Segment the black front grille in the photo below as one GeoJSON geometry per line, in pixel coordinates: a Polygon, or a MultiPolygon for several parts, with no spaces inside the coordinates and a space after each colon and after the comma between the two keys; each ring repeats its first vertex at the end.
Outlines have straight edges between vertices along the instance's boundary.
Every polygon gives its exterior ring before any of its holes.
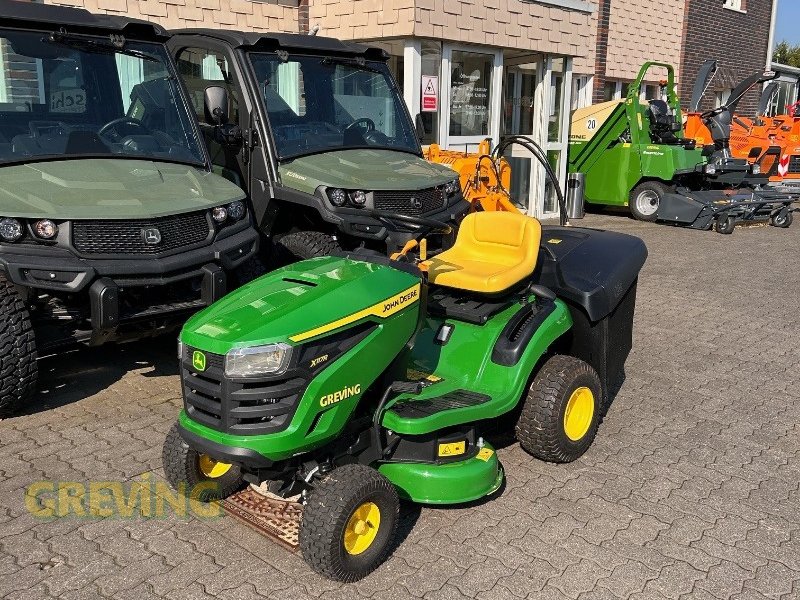
{"type": "Polygon", "coordinates": [[[788,168],[788,173],[796,174],[800,173],[800,155],[791,155],[788,168]]]}
{"type": "Polygon", "coordinates": [[[374,205],[375,209],[407,215],[418,216],[442,209],[445,205],[445,195],[442,187],[435,187],[414,191],[403,190],[399,191],[374,191],[374,205]]]}
{"type": "Polygon", "coordinates": [[[212,228],[206,211],[201,211],[158,218],[135,220],[94,220],[74,221],[72,225],[72,243],[77,251],[84,254],[154,255],[195,245],[208,240],[212,234],[212,228]],[[145,233],[149,230],[157,230],[161,240],[157,243],[148,243],[145,238],[145,233]]]}
{"type": "Polygon", "coordinates": [[[249,381],[245,383],[231,381],[224,376],[224,356],[205,352],[205,370],[199,371],[191,364],[195,348],[185,347],[181,363],[182,384],[185,410],[191,419],[216,430],[232,434],[251,435],[277,432],[288,426],[308,382],[305,378],[288,376],[280,379],[249,381]]]}

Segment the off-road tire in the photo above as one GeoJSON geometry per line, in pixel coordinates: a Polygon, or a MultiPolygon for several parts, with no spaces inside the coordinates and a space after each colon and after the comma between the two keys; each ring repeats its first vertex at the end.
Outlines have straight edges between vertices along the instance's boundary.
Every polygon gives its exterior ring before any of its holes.
{"type": "Polygon", "coordinates": [[[286,234],[275,241],[275,248],[279,260],[287,264],[301,260],[330,255],[341,248],[331,235],[316,231],[299,231],[286,234]]]}
{"type": "Polygon", "coordinates": [[[37,358],[35,338],[29,313],[23,301],[12,284],[0,274],[0,417],[10,416],[30,400],[35,392],[38,374],[37,358]]]}
{"type": "Polygon", "coordinates": [[[733,233],[735,229],[736,223],[735,217],[726,215],[721,215],[716,221],[714,226],[715,232],[725,235],[729,235],[733,233]]]}
{"type": "Polygon", "coordinates": [[[234,273],[237,281],[240,286],[250,282],[267,273],[269,271],[258,256],[252,256],[239,266],[236,269],[234,273]]]}
{"type": "Polygon", "coordinates": [[[315,485],[304,508],[299,535],[300,546],[303,558],[314,571],[330,579],[343,582],[352,582],[364,577],[380,565],[386,558],[391,549],[398,523],[399,503],[397,492],[392,484],[375,469],[362,465],[353,464],[340,467],[331,472],[320,482],[315,485]],[[365,502],[374,502],[380,510],[380,525],[373,543],[359,555],[348,554],[344,546],[344,534],[348,521],[355,510],[365,502]]]}
{"type": "Polygon", "coordinates": [[[228,472],[220,477],[213,479],[206,477],[199,468],[199,461],[200,453],[193,449],[183,440],[178,431],[178,427],[175,423],[166,436],[162,451],[162,461],[166,477],[172,487],[186,496],[190,496],[204,502],[223,499],[241,489],[244,485],[240,469],[237,465],[232,465],[228,472]],[[204,484],[199,488],[195,487],[204,484]]]}
{"type": "Polygon", "coordinates": [[[601,382],[596,372],[589,364],[575,357],[563,355],[554,355],[546,361],[536,375],[529,389],[516,425],[516,436],[522,448],[535,457],[548,462],[563,463],[575,461],[590,447],[596,434],[602,412],[603,394],[601,382]],[[573,392],[580,387],[587,387],[592,391],[594,398],[594,410],[587,430],[583,436],[576,441],[571,440],[565,432],[564,419],[568,402],[573,392]]]}
{"type": "Polygon", "coordinates": [[[775,214],[770,217],[770,224],[774,227],[782,228],[786,228],[790,227],[793,221],[793,213],[788,211],[785,215],[781,216],[779,211],[779,213],[775,214]]]}
{"type": "Polygon", "coordinates": [[[629,194],[629,209],[633,217],[638,220],[648,222],[653,222],[657,220],[657,214],[658,208],[663,200],[664,196],[672,191],[668,185],[658,181],[645,181],[636,186],[629,194]],[[658,205],[652,214],[648,214],[642,211],[637,205],[637,200],[641,194],[648,192],[657,196],[658,200],[658,205]]]}

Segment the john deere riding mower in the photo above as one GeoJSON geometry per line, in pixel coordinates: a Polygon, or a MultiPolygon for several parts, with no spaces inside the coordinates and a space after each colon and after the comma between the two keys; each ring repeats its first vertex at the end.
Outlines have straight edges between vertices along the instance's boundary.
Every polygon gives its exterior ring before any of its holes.
{"type": "Polygon", "coordinates": [[[449,234],[451,225],[417,216],[395,215],[372,210],[369,214],[390,229],[413,233],[413,239],[391,258],[363,248],[340,256],[312,258],[272,272],[237,290],[187,322],[179,339],[184,408],[165,442],[163,456],[167,479],[180,490],[204,483],[206,500],[227,496],[245,483],[266,484],[271,492],[287,498],[300,494],[304,506],[299,538],[303,557],[314,570],[335,580],[354,581],[376,568],[392,552],[400,499],[423,504],[446,505],[479,500],[500,489],[505,474],[486,433],[506,421],[516,424],[516,437],[527,452],[544,461],[570,462],[589,449],[609,400],[609,388],[621,375],[629,352],[638,274],[646,258],[646,248],[639,238],[611,232],[542,225],[531,217],[509,212],[476,212],[464,218],[452,248],[428,257],[426,236],[449,234]],[[217,482],[215,491],[208,493],[207,484],[217,482]]]}

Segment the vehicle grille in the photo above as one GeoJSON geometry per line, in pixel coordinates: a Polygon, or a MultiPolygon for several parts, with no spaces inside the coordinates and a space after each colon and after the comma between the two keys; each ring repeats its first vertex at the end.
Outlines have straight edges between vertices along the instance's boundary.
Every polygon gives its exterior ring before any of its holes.
{"type": "Polygon", "coordinates": [[[435,187],[414,191],[403,190],[399,191],[374,191],[374,209],[415,216],[426,214],[443,208],[445,204],[445,196],[442,187],[435,187]]]}
{"type": "Polygon", "coordinates": [[[75,249],[82,254],[105,254],[154,255],[198,244],[208,239],[213,231],[205,210],[159,218],[136,220],[96,220],[74,221],[72,225],[72,242],[75,249]],[[144,229],[156,228],[162,237],[160,243],[151,245],[145,242],[144,229]]]}
{"type": "Polygon", "coordinates": [[[216,430],[232,434],[251,435],[277,432],[288,426],[307,385],[307,380],[299,377],[285,377],[281,379],[260,380],[244,383],[232,382],[224,376],[224,356],[205,352],[206,368],[201,373],[192,366],[191,358],[195,349],[185,347],[181,363],[181,370],[184,405],[187,415],[193,420],[216,430]]]}
{"type": "Polygon", "coordinates": [[[800,174],[800,155],[791,155],[788,168],[788,173],[800,174]]]}

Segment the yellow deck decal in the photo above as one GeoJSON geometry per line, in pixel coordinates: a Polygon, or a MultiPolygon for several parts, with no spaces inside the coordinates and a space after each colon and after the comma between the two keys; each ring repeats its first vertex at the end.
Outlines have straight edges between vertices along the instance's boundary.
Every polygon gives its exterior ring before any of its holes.
{"type": "Polygon", "coordinates": [[[547,239],[547,243],[552,244],[557,244],[561,243],[562,240],[561,239],[553,238],[548,240],[547,239]]]}
{"type": "Polygon", "coordinates": [[[493,456],[494,452],[491,448],[485,447],[478,452],[476,458],[485,462],[486,462],[493,456]]]}
{"type": "Polygon", "coordinates": [[[355,322],[369,316],[376,316],[380,318],[386,318],[404,309],[419,300],[420,292],[420,283],[409,288],[376,304],[357,312],[322,326],[295,335],[288,338],[293,342],[299,342],[326,333],[355,322]]]}
{"type": "Polygon", "coordinates": [[[458,441],[460,442],[440,443],[438,447],[438,456],[441,457],[455,456],[463,454],[466,452],[466,441],[458,441]]]}

